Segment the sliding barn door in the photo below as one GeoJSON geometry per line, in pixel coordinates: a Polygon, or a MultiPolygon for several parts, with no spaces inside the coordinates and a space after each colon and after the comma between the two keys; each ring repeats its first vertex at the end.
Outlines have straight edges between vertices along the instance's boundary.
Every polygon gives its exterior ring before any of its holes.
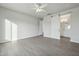
{"type": "Polygon", "coordinates": [[[51,37],[53,38],[60,39],[60,23],[59,16],[57,15],[53,15],[53,17],[51,17],[51,37]]]}

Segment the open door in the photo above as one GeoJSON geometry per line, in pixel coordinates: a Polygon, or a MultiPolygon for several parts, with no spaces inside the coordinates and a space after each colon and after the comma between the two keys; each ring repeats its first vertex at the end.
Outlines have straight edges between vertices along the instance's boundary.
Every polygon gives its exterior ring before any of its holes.
{"type": "Polygon", "coordinates": [[[60,39],[60,23],[59,16],[57,15],[53,15],[53,17],[51,17],[51,37],[53,38],[60,39]]]}

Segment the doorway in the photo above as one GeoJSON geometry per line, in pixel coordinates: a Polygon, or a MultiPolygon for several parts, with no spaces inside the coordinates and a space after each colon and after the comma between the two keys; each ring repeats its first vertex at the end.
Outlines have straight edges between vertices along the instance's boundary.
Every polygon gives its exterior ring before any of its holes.
{"type": "Polygon", "coordinates": [[[60,36],[61,40],[60,38],[61,46],[64,45],[69,46],[70,42],[70,35],[71,23],[70,25],[71,19],[71,14],[64,14],[66,15],[61,15],[60,18],[60,36]]]}
{"type": "Polygon", "coordinates": [[[66,15],[61,15],[60,18],[60,36],[70,37],[70,33],[71,23],[70,25],[71,19],[71,14],[64,14],[66,15]]]}

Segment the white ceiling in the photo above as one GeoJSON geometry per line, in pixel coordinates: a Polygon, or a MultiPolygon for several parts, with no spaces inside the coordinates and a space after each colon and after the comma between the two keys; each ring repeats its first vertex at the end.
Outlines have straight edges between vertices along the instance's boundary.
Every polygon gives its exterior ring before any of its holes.
{"type": "Polygon", "coordinates": [[[73,8],[78,7],[79,5],[78,3],[47,3],[47,5],[44,9],[48,12],[45,12],[35,13],[35,10],[32,8],[36,7],[34,5],[34,3],[1,3],[0,6],[2,6],[6,8],[10,9],[24,13],[37,17],[41,18],[45,16],[44,15],[48,14],[49,13],[53,13],[51,14],[58,12],[66,10],[73,8]]]}

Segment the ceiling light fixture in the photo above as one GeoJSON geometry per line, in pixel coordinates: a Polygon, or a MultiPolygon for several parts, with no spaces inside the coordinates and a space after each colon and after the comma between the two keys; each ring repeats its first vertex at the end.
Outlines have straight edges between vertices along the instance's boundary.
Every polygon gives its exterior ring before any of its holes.
{"type": "Polygon", "coordinates": [[[41,11],[46,12],[46,10],[42,9],[47,6],[47,4],[37,3],[33,5],[36,7],[34,8],[36,11],[37,12],[43,12],[41,11]]]}

